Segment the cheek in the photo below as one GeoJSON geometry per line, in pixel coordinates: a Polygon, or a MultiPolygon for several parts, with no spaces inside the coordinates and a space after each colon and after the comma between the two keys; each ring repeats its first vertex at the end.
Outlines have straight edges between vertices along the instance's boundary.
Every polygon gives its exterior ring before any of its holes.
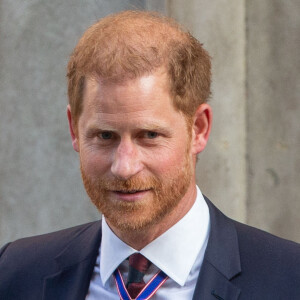
{"type": "Polygon", "coordinates": [[[148,152],[145,161],[145,165],[149,168],[151,172],[156,173],[156,175],[163,176],[166,174],[176,172],[176,170],[180,169],[186,157],[187,148],[184,142],[173,147],[166,147],[157,151],[148,152]]]}
{"type": "Polygon", "coordinates": [[[82,168],[91,176],[95,176],[96,175],[98,176],[106,172],[107,169],[109,169],[109,162],[108,164],[109,159],[104,155],[101,155],[98,151],[94,151],[90,149],[81,149],[80,154],[80,160],[82,168]]]}

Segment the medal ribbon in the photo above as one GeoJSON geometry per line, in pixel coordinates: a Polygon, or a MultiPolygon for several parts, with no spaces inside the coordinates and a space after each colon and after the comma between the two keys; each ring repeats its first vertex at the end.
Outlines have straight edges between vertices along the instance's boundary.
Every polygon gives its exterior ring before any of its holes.
{"type": "MultiPolygon", "coordinates": [[[[151,298],[156,292],[165,282],[168,278],[168,276],[162,271],[158,271],[152,278],[145,286],[138,295],[135,299],[138,300],[147,300],[151,298]]],[[[119,295],[121,300],[133,300],[130,296],[127,290],[120,272],[117,268],[114,272],[114,276],[119,295]]]]}

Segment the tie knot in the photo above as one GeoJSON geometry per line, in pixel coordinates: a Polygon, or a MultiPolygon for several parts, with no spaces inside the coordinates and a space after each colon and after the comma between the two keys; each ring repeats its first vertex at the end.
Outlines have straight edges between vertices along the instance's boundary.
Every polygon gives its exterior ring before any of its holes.
{"type": "Polygon", "coordinates": [[[133,268],[138,271],[144,274],[146,273],[151,264],[151,262],[141,254],[139,253],[135,253],[130,256],[129,257],[129,264],[130,268],[133,268]]]}
{"type": "Polygon", "coordinates": [[[149,260],[139,253],[136,253],[128,257],[129,263],[129,269],[126,287],[125,286],[119,269],[115,270],[114,275],[119,294],[122,299],[128,299],[128,294],[130,295],[130,299],[135,299],[138,297],[141,299],[150,299],[149,295],[153,296],[161,285],[166,281],[168,277],[165,273],[161,271],[154,275],[152,279],[146,285],[143,279],[144,276],[151,264],[149,260]]]}

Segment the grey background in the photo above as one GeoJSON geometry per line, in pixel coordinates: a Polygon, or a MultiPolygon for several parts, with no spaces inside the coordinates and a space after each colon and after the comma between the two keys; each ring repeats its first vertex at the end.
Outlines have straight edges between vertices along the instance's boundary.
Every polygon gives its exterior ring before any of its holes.
{"type": "Polygon", "coordinates": [[[197,170],[198,183],[203,192],[230,217],[273,233],[280,236],[300,242],[299,195],[300,156],[298,150],[300,143],[299,119],[300,111],[299,103],[300,87],[298,75],[300,68],[299,54],[300,44],[300,0],[230,0],[188,0],[150,1],[94,0],[13,0],[1,0],[0,6],[0,244],[20,237],[48,232],[98,219],[99,215],[85,193],[80,177],[78,157],[71,145],[66,116],[66,105],[67,101],[65,72],[69,55],[86,28],[105,15],[126,9],[144,9],[157,10],[175,18],[190,30],[206,47],[213,59],[213,95],[210,103],[214,110],[214,121],[211,139],[205,152],[200,155],[197,170]]]}

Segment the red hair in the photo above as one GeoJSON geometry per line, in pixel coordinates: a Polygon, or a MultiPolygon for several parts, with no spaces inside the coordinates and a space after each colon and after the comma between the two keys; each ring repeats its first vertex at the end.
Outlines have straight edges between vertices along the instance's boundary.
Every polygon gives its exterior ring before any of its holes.
{"type": "Polygon", "coordinates": [[[167,72],[170,83],[170,92],[173,97],[174,107],[189,117],[193,115],[199,105],[207,101],[210,95],[211,73],[211,67],[210,58],[207,52],[197,40],[188,32],[184,30],[172,19],[165,17],[153,12],[139,11],[126,11],[105,17],[90,27],[81,37],[70,58],[67,74],[68,80],[68,95],[73,119],[76,125],[82,109],[83,93],[86,76],[99,76],[101,80],[119,82],[149,74],[160,68],[164,68],[167,72]]]}

